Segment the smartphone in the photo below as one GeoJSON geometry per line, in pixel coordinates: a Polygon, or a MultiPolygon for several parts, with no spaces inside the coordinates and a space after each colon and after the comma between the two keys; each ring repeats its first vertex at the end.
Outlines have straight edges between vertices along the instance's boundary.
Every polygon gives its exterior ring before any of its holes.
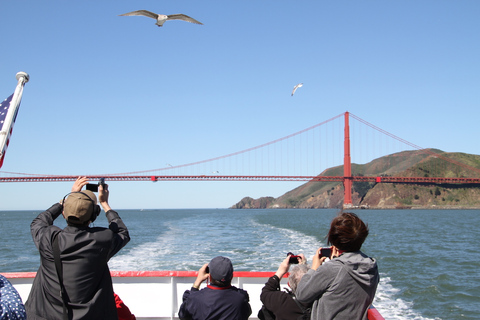
{"type": "Polygon", "coordinates": [[[299,262],[297,258],[301,256],[297,255],[294,255],[294,254],[290,252],[286,254],[288,255],[286,256],[290,255],[289,264],[298,264],[299,262]]]}
{"type": "Polygon", "coordinates": [[[88,190],[94,192],[98,192],[98,184],[92,184],[88,183],[90,184],[86,184],[86,190],[88,190]]]}
{"type": "Polygon", "coordinates": [[[101,185],[103,186],[101,187],[105,187],[105,178],[100,178],[98,184],[87,184],[86,186],[86,190],[89,190],[93,192],[98,192],[98,186],[101,185]]]}
{"type": "Polygon", "coordinates": [[[325,248],[322,248],[320,252],[320,257],[325,257],[330,258],[330,257],[332,253],[332,249],[329,247],[325,248]]]}
{"type": "Polygon", "coordinates": [[[299,262],[297,258],[301,256],[295,255],[294,256],[290,256],[289,264],[298,264],[299,262]]]}

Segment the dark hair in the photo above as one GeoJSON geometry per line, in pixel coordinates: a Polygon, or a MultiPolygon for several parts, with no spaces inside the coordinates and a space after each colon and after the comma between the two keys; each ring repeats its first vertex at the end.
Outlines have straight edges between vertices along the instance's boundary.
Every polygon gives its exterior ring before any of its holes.
{"type": "Polygon", "coordinates": [[[358,251],[369,234],[368,224],[367,226],[356,214],[348,212],[342,212],[332,220],[329,232],[327,236],[329,244],[333,245],[340,250],[349,252],[358,251]]]}
{"type": "Polygon", "coordinates": [[[231,280],[226,281],[224,282],[218,281],[214,279],[211,276],[210,278],[210,283],[213,285],[220,287],[227,287],[231,285],[231,280]]]}
{"type": "Polygon", "coordinates": [[[91,221],[89,220],[82,223],[77,217],[73,216],[70,216],[66,219],[68,227],[69,226],[78,227],[87,227],[90,225],[91,221]]]}

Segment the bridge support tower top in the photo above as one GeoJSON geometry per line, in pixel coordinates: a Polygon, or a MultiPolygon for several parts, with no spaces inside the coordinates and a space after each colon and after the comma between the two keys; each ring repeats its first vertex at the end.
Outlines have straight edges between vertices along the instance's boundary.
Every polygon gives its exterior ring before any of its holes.
{"type": "Polygon", "coordinates": [[[343,208],[350,208],[353,206],[352,201],[352,180],[351,167],[350,146],[349,123],[349,112],[345,112],[344,117],[345,117],[344,136],[344,176],[343,180],[344,184],[344,201],[343,208]]]}

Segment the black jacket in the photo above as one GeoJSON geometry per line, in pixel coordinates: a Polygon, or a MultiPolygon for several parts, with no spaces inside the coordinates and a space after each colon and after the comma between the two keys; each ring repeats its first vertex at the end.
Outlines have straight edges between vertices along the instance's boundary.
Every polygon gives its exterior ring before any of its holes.
{"type": "Polygon", "coordinates": [[[280,279],[275,275],[270,277],[263,288],[261,293],[260,298],[265,308],[274,314],[276,320],[296,320],[300,318],[303,314],[303,312],[294,300],[293,295],[289,293],[284,291],[280,291],[280,279]]]}
{"type": "Polygon", "coordinates": [[[60,287],[55,265],[52,246],[53,236],[60,231],[58,239],[63,269],[63,280],[73,313],[73,319],[118,319],[114,297],[111,277],[107,263],[130,239],[127,229],[117,212],[111,210],[106,213],[110,228],[94,227],[78,227],[68,226],[63,230],[53,225],[53,221],[63,212],[61,204],[56,204],[38,215],[31,224],[31,231],[34,242],[40,253],[41,263],[35,278],[28,298],[25,304],[27,312],[28,319],[63,319],[63,304],[60,293],[60,287]]]}
{"type": "Polygon", "coordinates": [[[249,295],[245,290],[234,287],[235,286],[221,288],[211,285],[209,285],[201,290],[194,288],[184,291],[183,301],[178,314],[180,319],[205,320],[247,320],[252,313],[249,301],[249,295]]]}

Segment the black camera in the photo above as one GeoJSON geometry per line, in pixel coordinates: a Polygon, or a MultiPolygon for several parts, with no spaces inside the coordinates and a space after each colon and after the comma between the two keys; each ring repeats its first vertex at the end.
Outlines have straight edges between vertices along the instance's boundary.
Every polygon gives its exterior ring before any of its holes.
{"type": "Polygon", "coordinates": [[[328,248],[322,248],[320,251],[320,257],[325,257],[330,258],[331,254],[332,254],[332,250],[331,247],[326,247],[328,248]]]}
{"type": "Polygon", "coordinates": [[[299,255],[295,255],[291,252],[289,252],[288,251],[287,256],[290,256],[289,263],[290,264],[298,264],[299,262],[297,258],[301,257],[299,255]]]}
{"type": "Polygon", "coordinates": [[[94,192],[98,192],[98,186],[102,185],[103,188],[105,185],[105,178],[100,178],[98,184],[87,184],[85,189],[94,192]]]}

